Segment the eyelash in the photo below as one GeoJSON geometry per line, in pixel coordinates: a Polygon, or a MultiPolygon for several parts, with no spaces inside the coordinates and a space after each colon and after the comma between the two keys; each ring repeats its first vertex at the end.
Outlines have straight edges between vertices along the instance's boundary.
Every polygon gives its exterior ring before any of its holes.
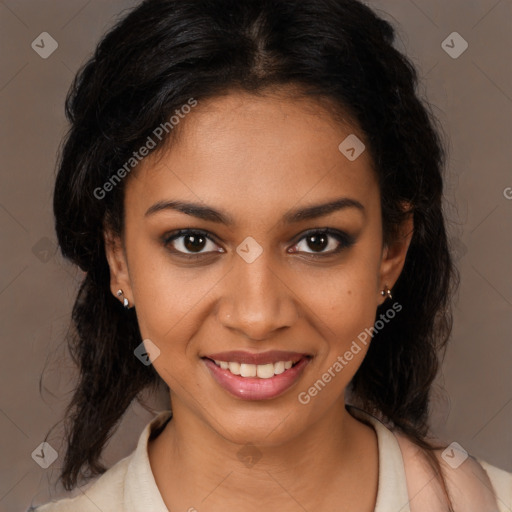
{"type": "MultiPolygon", "coordinates": [[[[328,252],[318,253],[311,253],[307,252],[308,257],[315,258],[319,258],[331,256],[351,247],[355,242],[355,238],[344,232],[329,228],[317,229],[306,231],[294,244],[294,246],[311,235],[320,234],[325,234],[334,238],[339,242],[339,246],[334,250],[328,252]]],[[[207,252],[193,254],[169,249],[169,244],[175,240],[187,235],[194,235],[204,237],[210,241],[216,243],[214,239],[205,231],[193,229],[183,229],[170,233],[163,237],[163,245],[172,253],[188,259],[193,259],[202,258],[211,251],[207,252]]]]}

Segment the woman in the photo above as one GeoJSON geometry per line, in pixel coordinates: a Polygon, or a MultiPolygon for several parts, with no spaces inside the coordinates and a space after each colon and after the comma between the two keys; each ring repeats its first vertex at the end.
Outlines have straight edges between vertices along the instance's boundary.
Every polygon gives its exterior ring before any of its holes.
{"type": "Polygon", "coordinates": [[[54,199],[57,234],[63,254],[86,272],[72,313],[77,332],[70,347],[80,369],[80,379],[67,413],[70,434],[61,480],[70,491],[85,472],[98,477],[80,496],[40,506],[37,511],[279,510],[284,511],[504,511],[512,508],[512,474],[470,456],[459,445],[435,446],[428,438],[429,392],[451,329],[450,301],[458,279],[448,250],[443,211],[443,149],[433,120],[415,93],[416,75],[411,63],[393,47],[393,28],[356,0],[147,0],[111,29],[75,80],[66,105],[71,128],[63,148],[54,199]],[[161,385],[169,392],[170,409],[159,413],[145,428],[134,452],[106,471],[99,461],[103,446],[134,398],[161,385]]]}

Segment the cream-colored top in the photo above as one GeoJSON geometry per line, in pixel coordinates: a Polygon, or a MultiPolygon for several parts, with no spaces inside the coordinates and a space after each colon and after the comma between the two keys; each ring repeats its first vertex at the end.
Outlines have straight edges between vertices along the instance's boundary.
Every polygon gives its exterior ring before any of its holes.
{"type": "MultiPolygon", "coordinates": [[[[152,432],[163,425],[169,418],[171,413],[166,410],[158,413],[145,427],[139,438],[136,449],[129,455],[121,460],[83,489],[78,496],[51,502],[28,510],[36,512],[127,512],[169,512],[165,505],[152,473],[147,450],[149,437],[152,432]]],[[[406,481],[406,467],[403,454],[408,450],[403,437],[397,436],[380,421],[368,413],[348,404],[347,409],[355,417],[371,425],[376,432],[378,441],[379,467],[378,491],[375,512],[414,512],[418,510],[432,512],[444,512],[446,508],[436,505],[427,497],[428,485],[411,478],[409,470],[406,481]],[[408,497],[408,488],[413,490],[414,496],[408,497]]],[[[465,505],[461,512],[512,512],[512,474],[471,456],[456,469],[452,469],[453,475],[447,475],[450,482],[454,482],[455,490],[468,497],[469,505],[465,505]],[[492,502],[484,494],[492,491],[492,487],[498,499],[492,502]],[[473,470],[471,465],[480,464],[484,477],[473,470]],[[458,481],[456,476],[464,473],[472,475],[461,477],[458,481]],[[492,486],[485,483],[487,473],[492,486]],[[466,471],[460,471],[465,467],[466,471]]]]}

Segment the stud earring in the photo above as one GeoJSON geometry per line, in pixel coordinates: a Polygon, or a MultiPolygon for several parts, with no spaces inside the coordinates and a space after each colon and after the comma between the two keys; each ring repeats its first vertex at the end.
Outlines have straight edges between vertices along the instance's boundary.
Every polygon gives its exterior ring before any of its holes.
{"type": "MultiPolygon", "coordinates": [[[[129,309],[129,302],[127,298],[124,298],[123,301],[123,306],[127,309],[129,309]]],[[[123,292],[120,288],[117,292],[117,296],[121,298],[122,295],[123,297],[123,292]]]]}
{"type": "Polygon", "coordinates": [[[385,285],[383,290],[380,292],[382,296],[387,296],[387,298],[392,299],[392,297],[391,290],[385,285]]]}

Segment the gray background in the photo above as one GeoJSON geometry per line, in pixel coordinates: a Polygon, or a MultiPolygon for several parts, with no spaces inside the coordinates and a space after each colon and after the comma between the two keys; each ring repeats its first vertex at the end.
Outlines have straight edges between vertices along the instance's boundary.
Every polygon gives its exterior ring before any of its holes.
{"type": "MultiPolygon", "coordinates": [[[[65,0],[0,0],[1,45],[0,90],[2,166],[0,196],[0,327],[2,350],[0,361],[0,510],[24,511],[32,502],[36,505],[63,494],[61,486],[54,486],[64,453],[59,427],[53,430],[48,440],[60,455],[47,470],[38,466],[30,456],[60,417],[71,396],[74,374],[64,339],[80,274],[57,255],[51,208],[56,152],[66,129],[62,103],[76,69],[89,56],[98,40],[122,10],[135,5],[135,1],[65,0]],[[48,59],[42,59],[30,46],[39,34],[46,31],[58,42],[58,48],[48,59]],[[39,381],[44,369],[43,389],[40,393],[39,381]]],[[[511,115],[512,111],[511,63],[512,33],[511,0],[421,0],[379,1],[369,2],[400,28],[398,47],[405,49],[420,71],[422,94],[427,95],[450,140],[445,204],[462,280],[456,305],[453,337],[436,390],[432,420],[435,433],[448,443],[455,440],[471,453],[512,472],[512,383],[509,375],[512,361],[512,329],[511,224],[512,202],[503,192],[512,185],[511,115]],[[469,48],[455,60],[440,45],[455,30],[469,43],[469,48]]],[[[109,466],[132,451],[143,426],[151,419],[153,413],[136,404],[127,414],[105,453],[104,462],[109,466]]],[[[154,409],[165,408],[164,397],[150,397],[154,409]]]]}

